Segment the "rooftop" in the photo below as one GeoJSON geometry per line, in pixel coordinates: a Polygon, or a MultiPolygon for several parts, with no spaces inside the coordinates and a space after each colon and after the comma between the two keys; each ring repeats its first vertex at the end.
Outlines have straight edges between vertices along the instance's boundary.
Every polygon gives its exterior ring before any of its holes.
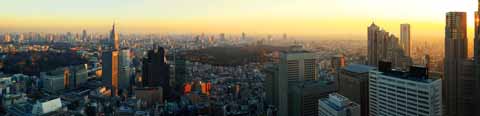
{"type": "Polygon", "coordinates": [[[328,106],[333,109],[337,111],[342,111],[348,108],[358,107],[359,105],[356,103],[351,101],[347,98],[341,95],[336,93],[329,94],[329,97],[327,98],[320,99],[319,102],[326,104],[328,106]]]}
{"type": "Polygon", "coordinates": [[[375,69],[377,68],[369,66],[368,65],[356,64],[351,64],[347,66],[344,69],[351,72],[360,73],[368,73],[370,70],[375,69]]]}
{"type": "Polygon", "coordinates": [[[392,69],[391,67],[391,63],[389,62],[379,62],[378,70],[375,70],[381,73],[381,75],[383,75],[396,78],[413,81],[427,83],[433,82],[439,78],[429,78],[429,73],[428,68],[421,66],[410,66],[409,70],[407,71],[392,69]]]}
{"type": "Polygon", "coordinates": [[[380,72],[384,75],[386,76],[398,78],[413,81],[427,83],[429,83],[439,79],[440,78],[429,78],[429,75],[424,68],[418,67],[416,67],[421,69],[410,69],[410,71],[405,71],[393,70],[384,72],[378,71],[380,72]]]}

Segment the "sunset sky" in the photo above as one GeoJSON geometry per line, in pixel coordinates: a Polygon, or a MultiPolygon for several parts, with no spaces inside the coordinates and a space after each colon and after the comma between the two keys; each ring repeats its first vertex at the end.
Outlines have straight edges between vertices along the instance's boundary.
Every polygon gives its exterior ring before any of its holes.
{"type": "Polygon", "coordinates": [[[473,13],[477,6],[477,0],[3,0],[0,4],[0,32],[64,32],[68,31],[79,32],[84,28],[91,32],[107,32],[114,20],[118,23],[120,32],[129,33],[211,33],[238,33],[242,32],[264,34],[268,33],[275,34],[287,33],[291,35],[305,35],[332,38],[336,37],[340,38],[365,39],[367,26],[373,21],[382,27],[398,36],[401,23],[411,23],[413,39],[442,39],[444,34],[444,27],[445,13],[449,11],[464,11],[468,12],[469,33],[473,32],[473,13]]]}

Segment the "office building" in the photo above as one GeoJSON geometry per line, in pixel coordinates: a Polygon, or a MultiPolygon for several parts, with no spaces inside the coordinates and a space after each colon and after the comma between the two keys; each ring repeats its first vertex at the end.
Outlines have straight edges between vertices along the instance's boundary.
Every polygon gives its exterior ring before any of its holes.
{"type": "Polygon", "coordinates": [[[69,87],[68,75],[68,69],[64,68],[58,68],[48,72],[42,72],[40,75],[41,80],[42,78],[43,86],[43,90],[53,93],[60,92],[58,91],[63,90],[69,87]]]}
{"type": "Polygon", "coordinates": [[[319,115],[318,106],[318,100],[322,98],[327,98],[328,94],[332,93],[336,91],[336,88],[334,83],[330,81],[329,81],[308,80],[310,81],[296,82],[292,82],[291,86],[289,84],[288,95],[288,116],[317,116],[319,115]]]}
{"type": "Polygon", "coordinates": [[[110,43],[110,47],[114,47],[111,49],[115,50],[119,50],[120,49],[118,32],[116,30],[115,24],[113,24],[112,29],[110,33],[110,40],[109,38],[110,43]]]}
{"type": "Polygon", "coordinates": [[[185,57],[186,56],[176,54],[174,57],[174,63],[175,63],[174,67],[174,71],[175,77],[174,75],[175,81],[175,87],[177,90],[181,90],[185,89],[183,87],[186,82],[185,83],[187,76],[187,61],[185,57]]]}
{"type": "Polygon", "coordinates": [[[292,46],[292,48],[288,51],[281,52],[279,69],[280,73],[280,78],[284,79],[285,77],[288,81],[290,86],[290,82],[302,81],[313,80],[317,80],[317,74],[318,76],[315,55],[314,53],[303,50],[302,50],[301,46],[292,46]]]}
{"type": "Polygon", "coordinates": [[[476,106],[475,102],[476,100],[475,93],[478,92],[474,89],[478,87],[478,78],[475,78],[474,69],[474,61],[467,59],[467,42],[467,21],[465,12],[448,12],[446,15],[445,42],[445,66],[444,70],[445,78],[445,97],[446,115],[455,116],[474,115],[475,110],[476,106]]]}
{"type": "Polygon", "coordinates": [[[411,37],[410,24],[401,24],[400,28],[401,32],[400,37],[400,44],[402,48],[405,53],[406,56],[410,57],[411,55],[411,37]]]}
{"type": "MultiPolygon", "coordinates": [[[[395,68],[404,69],[408,68],[408,66],[412,64],[412,60],[402,46],[402,41],[401,43],[397,42],[399,41],[397,37],[382,29],[378,26],[373,23],[368,27],[368,51],[367,56],[368,60],[367,61],[368,65],[373,66],[377,66],[379,61],[387,61],[392,62],[395,68]]],[[[410,45],[407,46],[410,47],[410,45]]]]}
{"type": "Polygon", "coordinates": [[[85,64],[81,64],[79,65],[69,66],[66,73],[66,78],[69,86],[68,88],[72,89],[79,88],[83,84],[87,82],[88,78],[87,65],[85,64]]]}
{"type": "Polygon", "coordinates": [[[110,89],[111,91],[111,95],[114,96],[118,95],[118,86],[119,58],[119,41],[118,34],[116,31],[115,24],[113,24],[112,29],[110,33],[109,45],[107,50],[103,52],[102,53],[102,81],[106,87],[110,89]]]}
{"type": "Polygon", "coordinates": [[[380,44],[383,42],[379,42],[383,39],[383,36],[380,36],[385,32],[381,31],[380,32],[380,27],[379,27],[373,23],[368,27],[368,55],[367,53],[368,61],[368,65],[375,66],[377,65],[378,61],[380,61],[382,56],[380,50],[383,50],[380,48],[380,44]]]}
{"type": "Polygon", "coordinates": [[[120,90],[124,91],[128,91],[131,85],[130,86],[131,77],[132,77],[130,65],[131,63],[130,49],[123,49],[119,51],[119,60],[118,85],[120,90]]]}
{"type": "Polygon", "coordinates": [[[102,53],[102,81],[106,87],[110,89],[113,92],[110,94],[114,95],[117,95],[118,89],[118,66],[119,68],[118,64],[119,52],[117,51],[106,51],[102,53]]]}
{"type": "Polygon", "coordinates": [[[333,94],[329,94],[328,98],[319,99],[318,101],[318,105],[319,115],[317,116],[360,116],[360,105],[339,94],[335,93],[331,93],[333,94]]]}
{"type": "Polygon", "coordinates": [[[9,33],[5,33],[4,36],[3,42],[6,43],[12,42],[10,41],[12,40],[11,37],[9,33]]]}
{"type": "Polygon", "coordinates": [[[351,64],[341,69],[339,73],[338,84],[338,93],[344,96],[354,102],[359,104],[361,109],[361,116],[369,116],[369,98],[368,77],[369,71],[375,69],[375,67],[368,66],[368,65],[355,64],[351,64]]]}
{"type": "Polygon", "coordinates": [[[164,96],[168,97],[170,89],[170,66],[166,63],[165,59],[165,51],[163,47],[159,47],[155,50],[149,50],[147,56],[148,54],[147,58],[144,58],[142,68],[142,82],[144,87],[162,87],[164,96]]]}
{"type": "Polygon", "coordinates": [[[86,29],[82,30],[82,37],[81,38],[83,42],[86,42],[87,40],[88,35],[86,30],[84,30],[86,29]]]}
{"type": "MultiPolygon", "coordinates": [[[[318,113],[318,108],[316,108],[316,103],[319,98],[317,94],[323,94],[323,92],[319,93],[315,93],[320,91],[313,92],[312,88],[319,87],[314,85],[317,80],[317,75],[318,77],[315,55],[316,54],[303,50],[302,46],[292,46],[289,50],[283,51],[280,55],[280,62],[277,64],[270,64],[266,66],[264,71],[266,75],[265,85],[267,96],[267,103],[276,107],[277,111],[272,113],[282,116],[286,116],[308,114],[310,115],[318,113]],[[292,103],[301,108],[296,108],[293,111],[292,103]],[[304,107],[304,103],[308,103],[310,106],[308,107],[304,107]],[[313,104],[315,106],[311,106],[313,104]],[[301,101],[306,100],[308,101],[301,101]]],[[[327,91],[330,89],[335,89],[333,83],[329,83],[333,86],[323,90],[327,91]]],[[[324,94],[325,97],[328,94],[324,94]]]]}
{"type": "MultiPolygon", "coordinates": [[[[475,17],[474,22],[475,20],[475,25],[474,30],[475,28],[474,41],[474,55],[475,71],[474,69],[475,74],[474,74],[476,79],[479,79],[479,80],[477,80],[476,87],[477,90],[480,90],[480,2],[479,0],[478,5],[478,9],[475,13],[475,17]]],[[[475,99],[477,100],[476,104],[477,104],[475,109],[480,109],[480,99],[475,99]]],[[[480,92],[476,92],[476,98],[480,98],[480,92]]],[[[477,115],[480,114],[480,110],[475,110],[477,111],[476,113],[477,115]]]]}
{"type": "Polygon", "coordinates": [[[442,79],[429,78],[427,68],[411,66],[409,72],[397,71],[391,69],[391,63],[387,62],[380,62],[377,70],[371,70],[369,74],[369,101],[370,107],[369,111],[371,116],[401,116],[399,115],[410,116],[418,115],[427,116],[438,116],[442,115],[442,79]]]}
{"type": "Polygon", "coordinates": [[[273,112],[273,114],[277,114],[279,116],[287,116],[288,114],[288,80],[279,78],[279,69],[278,64],[267,64],[265,69],[264,72],[266,74],[264,88],[265,86],[266,92],[266,98],[267,104],[273,105],[278,110],[275,112],[273,112]]]}

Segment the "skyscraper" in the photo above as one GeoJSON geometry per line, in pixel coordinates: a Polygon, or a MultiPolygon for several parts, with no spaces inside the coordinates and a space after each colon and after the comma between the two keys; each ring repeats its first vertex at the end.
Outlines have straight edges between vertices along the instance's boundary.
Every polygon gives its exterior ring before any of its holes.
{"type": "Polygon", "coordinates": [[[312,104],[316,106],[318,100],[321,95],[326,96],[329,92],[334,91],[334,86],[328,87],[324,87],[328,84],[320,83],[317,80],[317,75],[318,77],[315,55],[314,53],[303,50],[301,46],[292,46],[290,50],[283,51],[280,56],[280,63],[278,64],[268,65],[264,71],[266,74],[265,86],[267,95],[267,103],[274,105],[278,109],[276,113],[280,116],[286,116],[299,115],[306,114],[313,115],[318,113],[317,108],[312,106],[312,104]],[[304,103],[308,103],[311,107],[307,107],[304,103]],[[322,91],[314,91],[322,88],[322,91]],[[294,110],[292,106],[296,106],[294,110]]]}
{"type": "Polygon", "coordinates": [[[118,89],[118,62],[119,52],[117,51],[106,51],[102,53],[102,80],[104,84],[108,88],[112,91],[111,95],[117,95],[118,89]]]}
{"type": "Polygon", "coordinates": [[[448,12],[446,15],[445,42],[445,82],[445,94],[446,115],[451,116],[459,116],[474,115],[475,108],[476,104],[475,103],[476,99],[475,96],[478,78],[474,78],[474,62],[467,58],[467,36],[466,13],[464,12],[448,12]]]}
{"type": "Polygon", "coordinates": [[[115,27],[115,24],[113,24],[112,29],[110,33],[110,40],[111,48],[112,46],[114,50],[119,50],[119,39],[118,34],[115,27]]]}
{"type": "Polygon", "coordinates": [[[406,69],[409,65],[413,64],[411,59],[406,53],[403,49],[401,43],[398,42],[398,38],[392,34],[382,29],[373,23],[368,27],[368,55],[367,53],[368,61],[368,65],[373,66],[377,66],[379,61],[387,61],[392,62],[394,67],[397,68],[402,69],[406,69]]]}
{"type": "MultiPolygon", "coordinates": [[[[475,18],[474,22],[475,20],[474,37],[474,58],[475,62],[477,65],[480,64],[480,11],[479,13],[480,9],[480,0],[479,2],[479,7],[478,11],[475,12],[475,18]]],[[[478,68],[479,69],[480,71],[480,68],[478,68]]],[[[479,77],[478,75],[477,77],[479,77]]]]}
{"type": "Polygon", "coordinates": [[[329,96],[327,95],[336,91],[335,84],[332,83],[327,81],[315,80],[310,80],[308,81],[296,82],[289,85],[288,92],[288,116],[318,116],[319,111],[318,106],[318,100],[329,96]]]}
{"type": "Polygon", "coordinates": [[[168,96],[170,91],[170,84],[169,86],[170,78],[170,68],[168,64],[166,63],[165,59],[165,51],[163,47],[159,47],[155,50],[152,50],[148,51],[148,55],[146,59],[145,57],[143,61],[142,72],[142,82],[144,87],[162,87],[163,93],[164,96],[168,96]]]}
{"type": "Polygon", "coordinates": [[[411,38],[410,34],[411,34],[410,28],[410,24],[401,24],[401,32],[400,36],[401,46],[404,51],[406,56],[410,56],[411,55],[410,51],[411,53],[411,38]]]}
{"type": "Polygon", "coordinates": [[[395,116],[399,115],[410,116],[440,116],[442,112],[442,80],[437,78],[429,78],[427,69],[422,67],[410,67],[410,72],[405,72],[392,70],[390,64],[380,63],[378,70],[371,70],[369,74],[369,92],[370,116],[395,116]]]}
{"type": "Polygon", "coordinates": [[[368,28],[368,55],[367,53],[368,60],[368,64],[372,66],[377,66],[378,62],[381,61],[387,60],[388,53],[389,51],[389,47],[393,47],[391,45],[391,39],[396,39],[396,37],[387,32],[376,25],[374,24],[376,23],[372,23],[368,28]]]}
{"type": "MultiPolygon", "coordinates": [[[[476,85],[476,89],[479,90],[480,88],[480,0],[478,2],[478,9],[475,13],[475,20],[474,18],[475,23],[474,46],[474,53],[475,73],[475,79],[478,79],[476,85]]],[[[475,99],[477,100],[476,104],[476,109],[479,109],[480,107],[480,99],[475,99]]],[[[479,98],[480,96],[480,92],[477,91],[475,94],[476,94],[476,98],[479,98]]],[[[477,110],[476,115],[480,114],[480,110],[477,110]]]]}
{"type": "Polygon", "coordinates": [[[119,48],[118,33],[117,33],[115,28],[115,24],[113,24],[109,41],[110,41],[110,44],[107,50],[102,53],[102,80],[105,85],[112,91],[111,95],[118,95],[118,82],[119,62],[119,48]]]}
{"type": "Polygon", "coordinates": [[[82,31],[82,37],[81,38],[83,42],[86,42],[87,40],[87,35],[88,37],[87,32],[85,29],[82,31]]]}
{"type": "Polygon", "coordinates": [[[289,80],[280,78],[279,73],[279,68],[278,64],[268,64],[270,65],[266,65],[266,67],[264,71],[266,75],[264,85],[266,90],[266,94],[267,100],[266,98],[267,103],[276,107],[277,111],[277,112],[273,114],[277,114],[277,116],[288,116],[288,90],[288,81],[289,80]]]}
{"type": "Polygon", "coordinates": [[[368,99],[369,91],[368,85],[369,77],[369,71],[375,69],[375,67],[367,66],[368,65],[355,64],[351,64],[346,67],[341,69],[339,73],[338,84],[339,84],[338,93],[359,104],[360,104],[361,112],[361,116],[369,116],[369,97],[368,99]]]}
{"type": "Polygon", "coordinates": [[[281,78],[289,79],[288,80],[290,86],[291,82],[301,81],[312,80],[317,80],[317,74],[316,69],[317,71],[315,55],[314,53],[303,50],[301,50],[300,46],[292,46],[291,50],[281,53],[280,64],[280,76],[286,76],[281,78]]]}
{"type": "Polygon", "coordinates": [[[119,89],[124,91],[125,93],[130,88],[131,70],[130,65],[131,61],[130,56],[130,49],[125,48],[119,51],[119,67],[118,75],[119,73],[118,80],[119,78],[118,83],[119,89]]]}

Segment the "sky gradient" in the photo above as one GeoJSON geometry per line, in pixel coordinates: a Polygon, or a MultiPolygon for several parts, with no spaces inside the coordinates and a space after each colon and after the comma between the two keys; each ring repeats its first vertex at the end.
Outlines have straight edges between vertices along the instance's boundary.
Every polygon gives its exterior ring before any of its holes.
{"type": "Polygon", "coordinates": [[[107,32],[113,21],[117,22],[120,32],[129,33],[217,33],[225,32],[234,34],[242,32],[264,34],[270,33],[275,34],[287,33],[291,35],[304,35],[336,38],[366,39],[367,26],[373,21],[378,25],[398,36],[401,23],[410,23],[412,27],[412,38],[429,39],[443,38],[445,18],[445,13],[449,11],[463,11],[468,12],[469,37],[473,31],[473,13],[477,6],[477,0],[3,0],[0,5],[0,32],[80,32],[83,28],[91,32],[107,32]]]}

